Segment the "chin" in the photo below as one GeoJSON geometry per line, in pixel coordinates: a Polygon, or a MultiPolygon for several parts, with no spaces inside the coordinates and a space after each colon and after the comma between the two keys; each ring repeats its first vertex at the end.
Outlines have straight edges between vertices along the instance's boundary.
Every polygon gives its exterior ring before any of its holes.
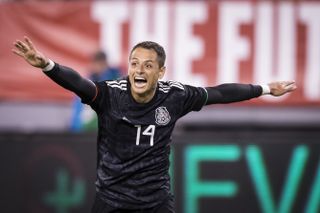
{"type": "Polygon", "coordinates": [[[133,92],[140,96],[142,96],[146,94],[147,90],[146,88],[139,88],[133,87],[133,92]]]}

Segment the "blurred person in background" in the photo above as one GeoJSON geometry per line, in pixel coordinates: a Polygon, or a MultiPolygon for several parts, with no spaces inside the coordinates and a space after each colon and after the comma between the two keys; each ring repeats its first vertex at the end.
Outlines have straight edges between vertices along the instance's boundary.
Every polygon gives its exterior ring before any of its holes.
{"type": "MultiPolygon", "coordinates": [[[[106,53],[101,50],[97,50],[91,57],[89,69],[89,74],[88,78],[94,82],[97,82],[105,80],[113,80],[118,79],[121,75],[121,70],[118,68],[109,66],[108,59],[106,53]]],[[[79,97],[75,97],[73,104],[72,110],[73,110],[71,122],[71,130],[76,132],[84,130],[89,131],[97,130],[97,118],[93,111],[89,109],[88,105],[84,105],[81,101],[79,97]]]]}
{"type": "Polygon", "coordinates": [[[25,37],[24,41],[16,40],[13,52],[26,60],[32,66],[42,69],[45,74],[55,82],[65,88],[75,93],[98,114],[98,142],[97,146],[98,154],[97,163],[96,196],[91,213],[124,212],[135,212],[170,213],[174,212],[174,199],[170,191],[169,162],[171,135],[177,120],[191,111],[199,111],[205,105],[221,103],[229,103],[242,101],[268,94],[275,96],[281,96],[296,89],[295,81],[272,82],[264,85],[259,85],[232,83],[203,88],[187,85],[174,81],[159,81],[164,75],[166,71],[165,63],[166,55],[163,47],[153,41],[147,41],[139,43],[133,47],[129,55],[128,76],[115,81],[106,81],[94,82],[79,75],[76,71],[52,61],[35,48],[29,38],[25,37]]]}

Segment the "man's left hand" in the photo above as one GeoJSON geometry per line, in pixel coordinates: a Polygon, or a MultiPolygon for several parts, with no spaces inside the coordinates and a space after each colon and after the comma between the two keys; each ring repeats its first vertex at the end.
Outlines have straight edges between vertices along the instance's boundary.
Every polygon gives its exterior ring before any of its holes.
{"type": "Polygon", "coordinates": [[[270,89],[270,94],[274,96],[281,96],[289,92],[291,92],[297,88],[295,81],[281,81],[277,82],[272,82],[268,84],[268,85],[270,89]]]}

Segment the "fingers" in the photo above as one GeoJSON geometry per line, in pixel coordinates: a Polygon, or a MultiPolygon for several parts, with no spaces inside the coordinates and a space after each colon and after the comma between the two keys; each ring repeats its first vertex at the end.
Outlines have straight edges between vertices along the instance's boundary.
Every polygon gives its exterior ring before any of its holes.
{"type": "Polygon", "coordinates": [[[269,84],[268,84],[271,90],[271,94],[275,96],[281,96],[287,93],[291,92],[297,88],[295,81],[275,81],[277,82],[273,82],[269,84]]]}
{"type": "Polygon", "coordinates": [[[281,84],[281,85],[284,91],[284,93],[290,92],[296,89],[297,87],[295,81],[284,81],[279,83],[281,84]]]}
{"type": "Polygon", "coordinates": [[[27,45],[21,41],[20,40],[16,40],[14,43],[14,46],[22,53],[26,53],[29,49],[27,45]]]}
{"type": "Polygon", "coordinates": [[[12,52],[19,56],[24,57],[24,54],[20,51],[16,49],[12,49],[12,52]]]}
{"type": "Polygon", "coordinates": [[[17,40],[17,41],[13,43],[16,48],[17,49],[12,49],[12,52],[19,56],[24,57],[25,53],[24,55],[25,50],[23,45],[17,40]]]}
{"type": "Polygon", "coordinates": [[[14,45],[17,49],[21,49],[22,51],[23,47],[18,41],[17,39],[13,44],[14,44],[14,45]]]}
{"type": "Polygon", "coordinates": [[[288,89],[296,87],[295,81],[280,81],[276,83],[281,87],[279,88],[288,89]]]}
{"type": "Polygon", "coordinates": [[[24,38],[27,44],[31,50],[35,50],[34,46],[31,40],[26,36],[24,36],[24,38]]]}
{"type": "Polygon", "coordinates": [[[282,83],[286,86],[289,86],[295,84],[295,81],[285,81],[282,83]]]}
{"type": "Polygon", "coordinates": [[[290,84],[284,87],[285,90],[289,92],[290,92],[296,89],[297,87],[295,83],[291,83],[293,84],[290,84]]]}
{"type": "Polygon", "coordinates": [[[17,40],[14,42],[14,46],[18,49],[24,53],[30,50],[35,50],[35,48],[31,40],[26,36],[24,36],[24,41],[26,42],[20,41],[22,40],[17,40]]]}
{"type": "Polygon", "coordinates": [[[277,84],[283,87],[285,87],[291,85],[295,83],[295,81],[277,81],[279,82],[274,82],[277,84]]]}
{"type": "Polygon", "coordinates": [[[24,51],[28,51],[29,49],[29,47],[23,42],[19,40],[17,40],[17,43],[19,47],[22,47],[20,48],[24,51]]]}
{"type": "Polygon", "coordinates": [[[286,88],[287,86],[289,88],[290,87],[294,87],[296,85],[295,82],[296,81],[284,81],[280,83],[286,88]]]}
{"type": "Polygon", "coordinates": [[[30,39],[26,36],[24,36],[24,41],[18,40],[16,40],[13,44],[15,48],[13,49],[12,50],[13,53],[26,59],[28,54],[30,55],[31,52],[36,52],[36,51],[30,39]]]}

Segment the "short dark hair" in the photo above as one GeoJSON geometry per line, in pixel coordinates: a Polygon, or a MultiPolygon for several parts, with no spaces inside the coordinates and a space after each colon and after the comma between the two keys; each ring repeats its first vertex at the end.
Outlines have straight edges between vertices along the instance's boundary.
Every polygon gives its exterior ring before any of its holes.
{"type": "Polygon", "coordinates": [[[135,45],[132,49],[130,53],[130,58],[132,53],[135,49],[140,48],[149,49],[153,49],[157,54],[157,60],[160,68],[164,66],[166,58],[166,54],[164,48],[162,46],[155,42],[151,41],[144,41],[135,45]]]}

